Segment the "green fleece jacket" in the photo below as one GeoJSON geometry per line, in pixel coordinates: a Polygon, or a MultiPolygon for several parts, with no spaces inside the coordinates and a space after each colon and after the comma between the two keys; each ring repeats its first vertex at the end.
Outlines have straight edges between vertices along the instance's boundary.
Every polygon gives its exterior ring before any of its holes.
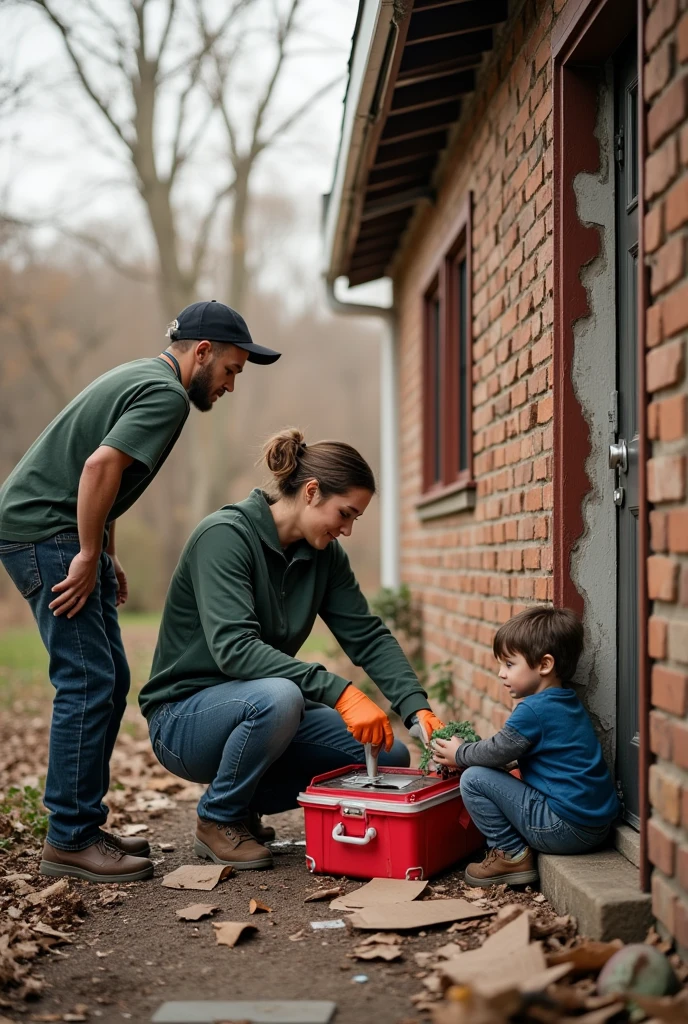
{"type": "Polygon", "coordinates": [[[315,550],[303,539],[286,552],[282,549],[266,495],[256,488],[246,500],[223,508],[204,519],[190,536],[174,574],[166,600],[150,678],[139,696],[141,709],[148,719],[161,703],[180,701],[206,687],[227,681],[277,677],[293,680],[308,699],[333,707],[349,681],[319,665],[294,658],[311,631],[317,614],[321,616],[353,663],[362,667],[380,688],[402,719],[430,705],[410,664],[389,629],[368,608],[342,547],[334,540],[323,550],[315,550]]]}

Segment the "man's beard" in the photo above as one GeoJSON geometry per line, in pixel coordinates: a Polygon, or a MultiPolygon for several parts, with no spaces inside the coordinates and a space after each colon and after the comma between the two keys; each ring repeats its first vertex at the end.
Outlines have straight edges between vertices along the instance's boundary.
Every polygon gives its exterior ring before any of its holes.
{"type": "Polygon", "coordinates": [[[189,400],[199,411],[204,412],[211,410],[212,406],[212,363],[208,363],[207,365],[200,367],[192,377],[188,389],[188,394],[189,400]]]}

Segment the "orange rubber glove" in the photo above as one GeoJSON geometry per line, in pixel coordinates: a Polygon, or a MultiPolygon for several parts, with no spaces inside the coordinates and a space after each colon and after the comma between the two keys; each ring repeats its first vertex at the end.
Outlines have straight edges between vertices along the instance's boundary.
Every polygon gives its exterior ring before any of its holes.
{"type": "Polygon", "coordinates": [[[394,739],[392,728],[387,715],[371,700],[360,690],[352,684],[349,684],[336,702],[335,707],[343,719],[349,731],[357,741],[363,744],[370,743],[375,746],[382,747],[387,751],[391,749],[394,739]]]}
{"type": "Polygon", "coordinates": [[[434,730],[444,728],[444,724],[436,716],[433,712],[427,709],[423,709],[416,712],[417,717],[424,733],[424,741],[426,746],[430,746],[430,741],[434,730]]]}

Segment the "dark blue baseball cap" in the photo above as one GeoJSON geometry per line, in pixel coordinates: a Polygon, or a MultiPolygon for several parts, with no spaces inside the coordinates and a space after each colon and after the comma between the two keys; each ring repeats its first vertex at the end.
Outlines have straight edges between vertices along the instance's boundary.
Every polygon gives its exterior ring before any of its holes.
{"type": "Polygon", "coordinates": [[[184,308],[168,329],[168,335],[172,341],[181,340],[211,341],[232,344],[248,351],[248,361],[259,364],[271,364],[280,358],[280,353],[254,343],[244,319],[240,314],[226,305],[215,300],[195,302],[184,308]]]}

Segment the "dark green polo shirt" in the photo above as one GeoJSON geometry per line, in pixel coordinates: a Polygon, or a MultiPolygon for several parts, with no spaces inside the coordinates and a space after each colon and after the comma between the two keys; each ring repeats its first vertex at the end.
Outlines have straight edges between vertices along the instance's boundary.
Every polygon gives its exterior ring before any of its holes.
{"type": "Polygon", "coordinates": [[[333,706],[350,681],[317,664],[295,658],[319,614],[354,664],[362,667],[403,718],[430,705],[411,666],[389,629],[370,611],[340,544],[334,540],[323,550],[315,550],[304,539],[284,553],[265,493],[255,489],[246,500],[223,508],[204,519],[190,536],[173,576],[165,605],[150,677],[139,698],[143,713],[149,718],[161,703],[179,701],[206,687],[229,681],[277,677],[293,680],[310,700],[333,706]]]}
{"type": "Polygon", "coordinates": [[[77,529],[77,497],[80,478],[86,460],[101,445],[112,446],[136,460],[123,473],[120,487],[108,518],[109,524],[131,507],[155,476],[178,438],[189,412],[188,396],[172,368],[160,358],[146,358],[120,365],[98,378],[84,390],[50,423],[13,470],[0,489],[0,540],[40,542],[59,532],[77,529]]]}

